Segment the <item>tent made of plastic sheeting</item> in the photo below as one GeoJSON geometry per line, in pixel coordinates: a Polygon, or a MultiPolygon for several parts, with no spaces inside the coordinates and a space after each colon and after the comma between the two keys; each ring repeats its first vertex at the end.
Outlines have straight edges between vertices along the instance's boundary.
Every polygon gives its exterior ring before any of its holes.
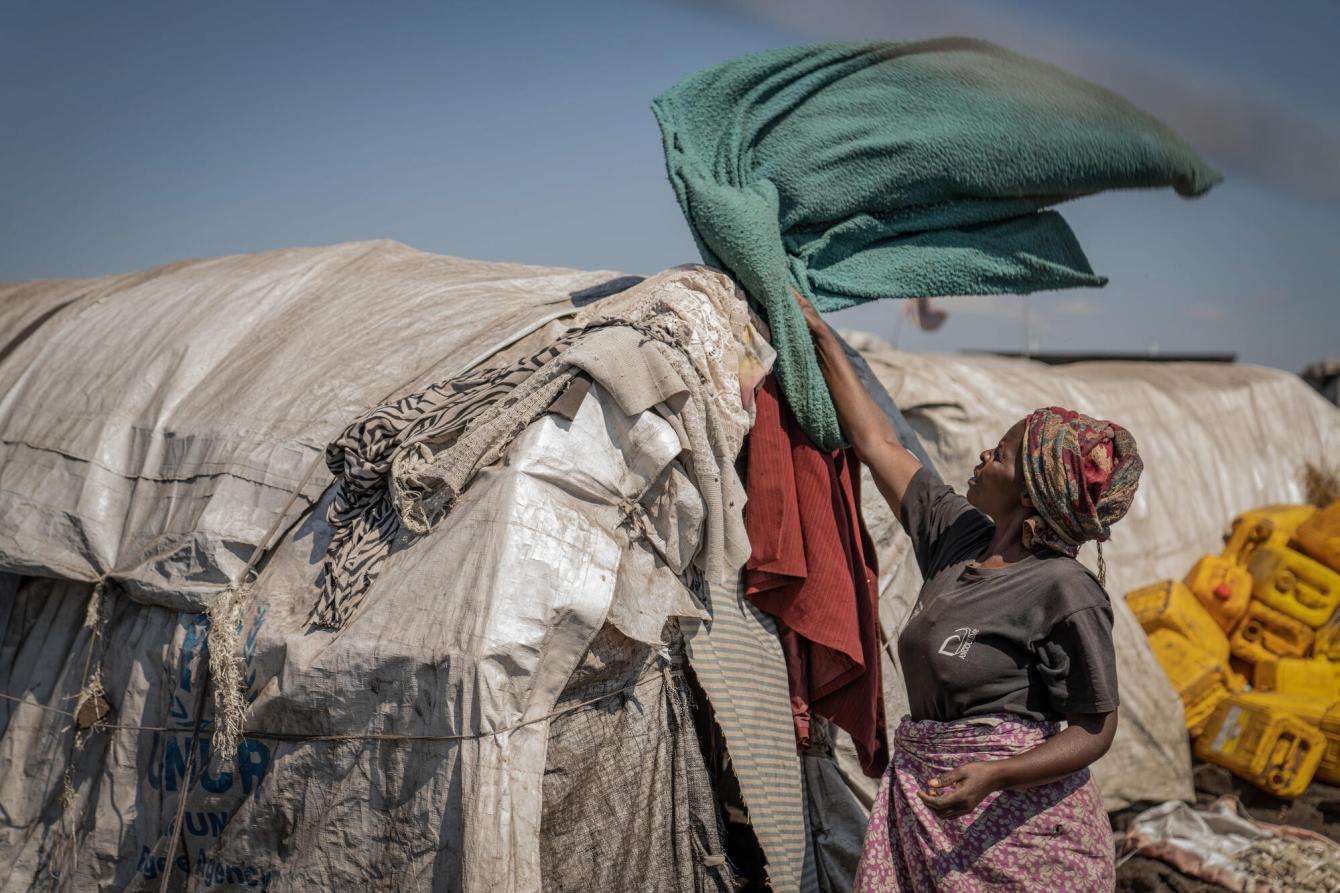
{"type": "MultiPolygon", "coordinates": [[[[605,666],[583,677],[593,643],[610,639],[614,622],[645,629],[659,616],[683,625],[688,659],[713,708],[773,889],[843,888],[851,866],[816,855],[806,793],[825,777],[824,798],[857,834],[864,815],[839,774],[803,766],[794,746],[785,669],[773,626],[739,593],[738,576],[692,591],[665,568],[694,551],[696,491],[678,460],[701,472],[707,463],[685,449],[685,422],[666,412],[612,405],[598,374],[571,420],[545,414],[522,430],[502,463],[484,469],[434,533],[390,554],[353,622],[340,632],[312,631],[307,621],[331,531],[325,512],[334,494],[320,453],[328,439],[381,399],[548,343],[575,318],[663,281],[682,298],[712,294],[715,307],[744,298],[723,274],[695,267],[650,280],[440,258],[386,242],[195,262],[131,276],[7,288],[2,380],[14,385],[0,412],[4,506],[23,522],[4,526],[0,556],[0,809],[0,889],[181,888],[534,890],[543,886],[543,817],[598,813],[547,776],[584,735],[654,731],[637,753],[674,765],[669,775],[635,775],[622,796],[640,791],[676,804],[675,822],[635,822],[673,844],[675,863],[657,865],[665,890],[694,877],[705,890],[725,881],[699,750],[685,745],[682,658],[667,647],[628,661],[632,680],[605,666]],[[248,729],[232,759],[210,753],[217,715],[205,683],[216,606],[241,603],[237,634],[248,729]],[[232,586],[256,545],[268,546],[250,586],[232,586]],[[101,725],[82,730],[78,707],[106,705],[101,725]],[[582,693],[612,681],[632,683],[591,705],[582,693]],[[629,540],[633,530],[659,551],[650,556],[629,540]],[[67,422],[70,447],[56,451],[67,422]]],[[[733,376],[706,397],[714,404],[741,404],[733,376]]]]}
{"type": "MultiPolygon", "coordinates": [[[[992,448],[1008,427],[1038,406],[1061,405],[1123,424],[1135,435],[1145,467],[1134,504],[1104,546],[1108,591],[1112,595],[1122,716],[1111,751],[1093,767],[1109,810],[1135,802],[1193,798],[1190,757],[1180,702],[1149,649],[1146,639],[1121,595],[1156,579],[1181,578],[1200,555],[1219,552],[1227,519],[1262,504],[1305,502],[1303,472],[1308,463],[1340,454],[1340,413],[1293,374],[1261,367],[1204,363],[1093,362],[1056,366],[1000,357],[915,354],[898,351],[873,336],[852,332],[847,338],[861,352],[917,433],[943,479],[962,490],[982,450],[992,448]]],[[[922,581],[907,538],[874,487],[867,486],[864,513],[879,550],[882,625],[895,638],[914,603],[922,581]]],[[[893,646],[886,650],[885,696],[892,719],[906,712],[906,697],[893,646]]],[[[1091,543],[1079,553],[1086,565],[1096,567],[1095,547],[1091,543]]]]}
{"type": "MultiPolygon", "coordinates": [[[[199,737],[195,784],[185,782],[203,672],[205,619],[109,597],[95,659],[119,722],[170,730],[93,732],[80,752],[72,801],[60,802],[66,719],[29,703],[13,705],[1,738],[5,764],[9,889],[24,889],[54,870],[79,890],[99,884],[121,889],[162,879],[180,793],[187,791],[175,883],[202,889],[240,876],[274,889],[540,890],[540,819],[549,719],[570,677],[607,616],[628,541],[620,541],[620,501],[645,488],[680,450],[674,431],[653,413],[627,418],[597,389],[571,423],[546,415],[521,434],[505,465],[486,469],[441,532],[392,557],[356,623],[339,635],[308,630],[315,567],[329,534],[321,505],[284,539],[258,579],[243,626],[250,729],[264,731],[243,740],[234,761],[209,760],[209,737],[199,737]],[[74,852],[47,821],[59,812],[73,827],[74,852]]],[[[77,691],[85,652],[78,646],[89,586],[26,579],[4,642],[23,657],[5,690],[40,694],[77,691]]]]}
{"type": "Polygon", "coordinates": [[[116,579],[134,598],[184,610],[199,610],[237,574],[276,519],[286,526],[319,498],[329,476],[307,475],[328,441],[356,415],[386,399],[464,371],[548,322],[636,280],[610,273],[471,261],[422,252],[394,242],[376,241],[187,261],[127,275],[0,285],[0,518],[0,568],[79,580],[116,579]]]}

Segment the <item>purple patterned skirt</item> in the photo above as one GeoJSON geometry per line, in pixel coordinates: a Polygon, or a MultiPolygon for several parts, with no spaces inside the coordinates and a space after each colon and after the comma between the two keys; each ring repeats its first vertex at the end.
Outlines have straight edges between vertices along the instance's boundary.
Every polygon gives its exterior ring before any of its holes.
{"type": "Polygon", "coordinates": [[[1057,732],[1058,725],[1002,715],[952,723],[903,719],[897,730],[892,760],[882,780],[864,842],[854,890],[866,893],[889,891],[1111,891],[1115,880],[1111,830],[1099,792],[1087,768],[1054,782],[1023,790],[992,793],[969,814],[954,818],[941,817],[915,794],[918,789],[928,791],[928,779],[966,763],[1003,759],[1035,747],[1057,732]]]}

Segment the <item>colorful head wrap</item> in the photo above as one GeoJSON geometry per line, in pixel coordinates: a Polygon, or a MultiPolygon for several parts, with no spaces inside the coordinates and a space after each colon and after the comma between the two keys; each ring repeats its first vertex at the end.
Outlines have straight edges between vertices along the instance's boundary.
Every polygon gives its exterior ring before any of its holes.
{"type": "Polygon", "coordinates": [[[1121,426],[1057,406],[1035,410],[1026,418],[1022,451],[1023,476],[1027,491],[1038,514],[1026,521],[1022,540],[1026,548],[1046,547],[1073,557],[1084,542],[1095,539],[1100,544],[1109,538],[1111,526],[1123,517],[1132,503],[1143,466],[1133,436],[1121,426]]]}

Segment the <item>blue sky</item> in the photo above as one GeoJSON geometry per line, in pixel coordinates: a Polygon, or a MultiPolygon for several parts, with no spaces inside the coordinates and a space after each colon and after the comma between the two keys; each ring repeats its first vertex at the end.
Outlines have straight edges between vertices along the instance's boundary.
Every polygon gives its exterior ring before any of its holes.
{"type": "MultiPolygon", "coordinates": [[[[452,255],[647,273],[697,257],[665,177],[650,98],[696,69],[747,52],[807,40],[967,33],[1049,59],[1126,94],[1180,130],[1226,173],[1227,181],[1206,199],[1188,203],[1167,192],[1111,194],[1063,207],[1108,288],[1031,297],[1034,344],[1044,350],[1233,350],[1245,360],[1294,369],[1340,350],[1340,308],[1330,266],[1340,214],[1340,17],[1329,2],[1265,4],[1187,0],[1174,16],[1151,0],[1106,4],[1027,0],[889,3],[879,0],[678,2],[260,3],[8,3],[0,13],[0,102],[9,131],[0,144],[0,281],[122,272],[189,257],[384,237],[452,255]]],[[[915,350],[1024,347],[1022,298],[948,300],[949,322],[933,335],[899,326],[899,305],[883,301],[834,316],[837,324],[871,330],[915,350]]]]}

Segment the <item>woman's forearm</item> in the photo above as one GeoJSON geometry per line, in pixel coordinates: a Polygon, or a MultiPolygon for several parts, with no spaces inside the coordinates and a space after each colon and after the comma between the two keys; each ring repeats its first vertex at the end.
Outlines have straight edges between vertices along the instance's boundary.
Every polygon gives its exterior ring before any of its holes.
{"type": "Polygon", "coordinates": [[[1108,750],[1116,728],[1117,716],[1114,711],[1109,713],[1069,716],[1067,728],[1031,750],[1006,759],[971,762],[929,779],[926,789],[916,792],[922,801],[944,816],[959,816],[971,812],[991,793],[1004,790],[1028,788],[1058,780],[1090,765],[1108,750]]]}
{"type": "Polygon", "coordinates": [[[914,475],[921,465],[918,459],[901,444],[891,421],[875,402],[861,381],[837,336],[805,299],[797,294],[797,300],[801,307],[812,335],[819,364],[835,407],[842,432],[854,449],[858,459],[869,468],[876,485],[896,516],[900,516],[902,499],[914,475]]]}
{"type": "Polygon", "coordinates": [[[1012,757],[990,763],[997,775],[996,785],[997,789],[1022,789],[1054,781],[1087,767],[1106,753],[1110,746],[1117,724],[1117,713],[1113,711],[1108,713],[1072,717],[1067,727],[1037,747],[1012,757]]]}
{"type": "Polygon", "coordinates": [[[891,442],[902,449],[892,423],[874,401],[861,381],[835,333],[825,325],[821,330],[814,332],[814,341],[821,370],[828,385],[842,431],[859,455],[866,451],[876,450],[884,443],[891,442]]]}

